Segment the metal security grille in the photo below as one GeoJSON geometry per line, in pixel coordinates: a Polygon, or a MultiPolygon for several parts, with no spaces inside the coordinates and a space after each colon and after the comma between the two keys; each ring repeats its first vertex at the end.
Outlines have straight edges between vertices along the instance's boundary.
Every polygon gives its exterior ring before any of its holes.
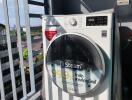
{"type": "MultiPolygon", "coordinates": [[[[42,61],[36,64],[34,64],[34,60],[33,56],[34,56],[32,48],[32,40],[31,31],[30,18],[38,18],[40,19],[42,14],[29,13],[29,5],[36,5],[36,7],[40,7],[39,6],[43,7],[44,12],[43,14],[48,14],[48,0],[43,0],[43,2],[41,2],[33,0],[23,0],[24,9],[25,21],[26,34],[27,42],[28,57],[29,69],[29,82],[28,86],[26,80],[27,76],[24,74],[26,73],[24,69],[23,49],[21,32],[20,17],[20,10],[19,5],[20,7],[19,0],[9,0],[12,1],[14,3],[16,30],[16,38],[12,39],[12,37],[10,34],[10,25],[9,20],[10,20],[8,4],[7,5],[8,0],[2,0],[4,13],[5,26],[4,30],[3,28],[5,34],[4,38],[5,44],[2,44],[3,38],[3,36],[0,36],[0,87],[1,100],[7,100],[7,98],[11,100],[20,100],[18,99],[25,100],[30,99],[32,100],[40,97],[41,96],[41,92],[40,87],[37,91],[36,86],[36,82],[41,81],[42,81],[42,61]],[[40,66],[38,67],[36,69],[36,66],[40,66]],[[15,40],[17,41],[12,41],[15,40]],[[6,57],[5,55],[6,53],[6,57]],[[29,87],[29,91],[28,89],[29,87]]],[[[2,31],[1,31],[0,35],[1,35],[2,31]]]]}

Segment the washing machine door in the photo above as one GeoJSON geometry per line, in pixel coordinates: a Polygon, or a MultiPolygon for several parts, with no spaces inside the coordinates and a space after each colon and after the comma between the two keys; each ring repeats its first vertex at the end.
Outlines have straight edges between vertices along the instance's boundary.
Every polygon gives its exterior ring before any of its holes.
{"type": "Polygon", "coordinates": [[[46,64],[47,70],[53,82],[60,88],[64,91],[71,94],[79,96],[81,95],[85,95],[93,91],[95,91],[99,88],[103,78],[105,75],[105,66],[103,56],[100,49],[98,47],[92,40],[85,36],[75,33],[69,33],[59,36],[52,41],[47,50],[46,59],[46,64]]]}

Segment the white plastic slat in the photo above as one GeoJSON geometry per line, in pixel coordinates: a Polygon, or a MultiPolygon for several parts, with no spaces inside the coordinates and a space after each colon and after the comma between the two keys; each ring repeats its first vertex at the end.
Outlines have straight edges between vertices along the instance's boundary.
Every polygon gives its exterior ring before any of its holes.
{"type": "Polygon", "coordinates": [[[10,35],[9,22],[8,10],[7,5],[7,0],[3,0],[4,14],[6,29],[7,43],[8,48],[9,60],[10,66],[10,70],[12,82],[12,86],[13,96],[13,100],[17,100],[17,94],[16,89],[15,78],[14,71],[13,60],[12,53],[11,42],[10,35]]]}
{"type": "Polygon", "coordinates": [[[17,40],[18,44],[18,46],[20,61],[21,74],[22,80],[23,94],[24,97],[28,96],[27,95],[26,89],[26,85],[25,74],[24,69],[23,65],[24,67],[23,58],[23,53],[22,48],[21,35],[20,23],[19,10],[18,0],[14,0],[15,9],[16,19],[16,24],[17,32],[17,36],[18,42],[17,40]]]}
{"type": "Polygon", "coordinates": [[[24,5],[25,17],[26,31],[27,39],[28,55],[29,67],[30,77],[31,91],[32,92],[28,94],[31,94],[35,93],[35,83],[34,72],[33,59],[32,47],[31,38],[30,24],[29,13],[28,1],[26,0],[22,0],[24,1],[24,5]]]}
{"type": "Polygon", "coordinates": [[[1,96],[1,100],[5,100],[5,96],[4,87],[2,74],[1,61],[0,59],[0,86],[1,96]]]}

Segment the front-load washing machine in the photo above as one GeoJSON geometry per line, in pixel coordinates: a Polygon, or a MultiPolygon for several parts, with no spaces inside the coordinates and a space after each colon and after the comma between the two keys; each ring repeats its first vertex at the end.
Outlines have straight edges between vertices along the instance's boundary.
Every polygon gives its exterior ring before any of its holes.
{"type": "Polygon", "coordinates": [[[86,15],[82,14],[78,15],[56,15],[52,16],[48,15],[47,16],[43,16],[42,26],[43,32],[43,37],[44,59],[44,75],[43,77],[45,93],[46,100],[111,100],[112,84],[112,80],[113,50],[113,37],[114,39],[113,30],[113,14],[111,13],[91,13],[86,15]]]}

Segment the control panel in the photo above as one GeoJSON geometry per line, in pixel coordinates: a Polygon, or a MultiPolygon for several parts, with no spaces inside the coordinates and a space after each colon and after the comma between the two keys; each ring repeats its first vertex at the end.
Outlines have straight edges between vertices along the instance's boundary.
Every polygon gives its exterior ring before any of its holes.
{"type": "Polygon", "coordinates": [[[91,17],[86,17],[86,26],[106,26],[108,21],[106,20],[108,19],[107,16],[95,16],[91,17]]]}

